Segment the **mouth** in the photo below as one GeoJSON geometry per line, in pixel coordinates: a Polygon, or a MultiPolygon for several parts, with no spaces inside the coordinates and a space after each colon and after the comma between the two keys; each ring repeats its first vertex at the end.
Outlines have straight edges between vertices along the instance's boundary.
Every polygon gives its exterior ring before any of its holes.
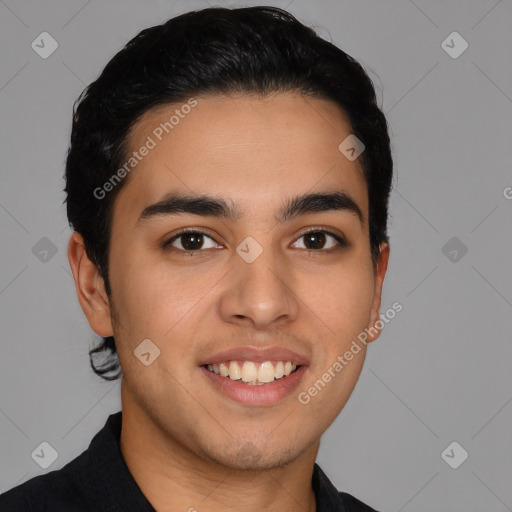
{"type": "Polygon", "coordinates": [[[281,379],[285,379],[299,369],[303,365],[298,365],[291,361],[268,361],[258,362],[246,360],[245,361],[237,360],[232,360],[219,363],[203,365],[203,368],[223,378],[229,379],[233,381],[239,381],[248,385],[267,385],[281,379]]]}
{"type": "Polygon", "coordinates": [[[219,392],[223,398],[229,398],[244,405],[257,406],[268,406],[280,401],[290,395],[296,390],[309,367],[309,361],[306,357],[289,350],[280,348],[257,349],[253,347],[242,347],[218,353],[200,362],[199,366],[201,373],[212,386],[215,391],[219,392]]]}

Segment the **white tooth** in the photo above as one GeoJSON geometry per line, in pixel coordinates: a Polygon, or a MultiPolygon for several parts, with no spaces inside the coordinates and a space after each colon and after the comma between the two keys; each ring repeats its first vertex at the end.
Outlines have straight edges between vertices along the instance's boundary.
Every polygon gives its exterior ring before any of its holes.
{"type": "Polygon", "coordinates": [[[241,371],[239,366],[237,362],[235,361],[231,361],[229,367],[229,378],[233,380],[237,380],[241,379],[241,371]]]}
{"type": "Polygon", "coordinates": [[[297,366],[296,364],[292,364],[292,372],[296,370],[297,366]]]}
{"type": "Polygon", "coordinates": [[[287,361],[284,367],[284,375],[287,376],[292,372],[292,363],[289,361],[287,361]]]}
{"type": "Polygon", "coordinates": [[[284,373],[284,366],[282,362],[280,361],[276,364],[275,369],[275,379],[279,379],[279,378],[283,377],[284,373]]]}
{"type": "Polygon", "coordinates": [[[218,364],[214,364],[212,365],[214,373],[219,374],[219,368],[218,364]]]}
{"type": "Polygon", "coordinates": [[[211,364],[208,364],[207,367],[208,370],[213,371],[213,368],[211,364]]]}
{"type": "Polygon", "coordinates": [[[274,379],[275,371],[273,365],[270,361],[262,363],[257,373],[257,377],[259,382],[272,382],[274,379]]]}
{"type": "Polygon", "coordinates": [[[225,363],[220,363],[219,366],[219,371],[221,376],[224,377],[228,377],[229,375],[229,370],[225,363]]]}
{"type": "Polygon", "coordinates": [[[256,367],[256,366],[253,362],[249,361],[245,361],[243,364],[241,372],[241,377],[244,382],[249,382],[258,380],[257,379],[258,373],[256,367]]]}

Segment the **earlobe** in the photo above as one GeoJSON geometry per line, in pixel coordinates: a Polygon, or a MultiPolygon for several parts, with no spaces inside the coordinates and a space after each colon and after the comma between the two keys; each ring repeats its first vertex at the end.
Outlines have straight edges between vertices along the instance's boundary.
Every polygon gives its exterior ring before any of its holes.
{"type": "Polygon", "coordinates": [[[367,328],[368,335],[367,342],[375,341],[379,337],[381,328],[380,311],[383,284],[387,269],[390,251],[389,243],[383,242],[380,245],[377,267],[375,271],[374,294],[371,311],[370,320],[370,324],[367,328]]]}
{"type": "Polygon", "coordinates": [[[86,252],[83,238],[79,233],[75,232],[71,235],[68,245],[68,258],[73,276],[77,293],[78,299],[90,325],[94,332],[103,337],[113,336],[112,324],[110,317],[110,309],[109,300],[105,290],[104,281],[100,275],[97,267],[89,258],[86,252]]]}

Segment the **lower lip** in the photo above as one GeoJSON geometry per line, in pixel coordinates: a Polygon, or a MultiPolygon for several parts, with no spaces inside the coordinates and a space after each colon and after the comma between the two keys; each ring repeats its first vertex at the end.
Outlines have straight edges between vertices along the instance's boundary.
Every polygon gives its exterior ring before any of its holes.
{"type": "Polygon", "coordinates": [[[244,383],[240,380],[233,380],[228,377],[223,377],[203,367],[201,369],[205,375],[214,386],[224,394],[236,401],[243,404],[257,406],[271,405],[278,402],[295,391],[307,370],[308,366],[302,365],[296,371],[285,377],[275,380],[271,383],[260,385],[251,385],[244,383]]]}

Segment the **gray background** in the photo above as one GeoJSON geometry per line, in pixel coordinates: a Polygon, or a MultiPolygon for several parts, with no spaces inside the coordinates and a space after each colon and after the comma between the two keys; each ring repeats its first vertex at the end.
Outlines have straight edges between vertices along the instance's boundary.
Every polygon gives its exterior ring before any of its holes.
{"type": "MultiPolygon", "coordinates": [[[[383,298],[383,311],[399,300],[404,309],[385,327],[379,340],[371,344],[361,378],[345,409],[324,436],[318,461],[335,485],[383,511],[512,511],[512,343],[512,198],[511,146],[512,136],[512,2],[501,0],[458,0],[323,1],[287,0],[267,3],[285,8],[360,61],[376,84],[380,103],[390,123],[396,174],[390,213],[391,258],[383,298]],[[453,470],[440,455],[453,440],[470,453],[467,461],[453,470]],[[459,58],[451,58],[441,43],[455,30],[470,44],[459,58]]],[[[142,29],[185,11],[207,7],[206,1],[26,1],[0,0],[0,111],[1,149],[0,230],[2,242],[0,274],[0,491],[4,491],[36,475],[59,468],[84,450],[110,414],[120,409],[119,384],[103,382],[90,371],[87,350],[95,338],[79,308],[65,250],[70,233],[65,217],[62,173],[70,131],[72,104],[87,83],[93,81],[113,54],[142,29]],[[42,31],[48,31],[60,46],[48,59],[42,59],[30,46],[42,31]],[[45,471],[30,456],[43,440],[57,449],[58,459],[45,471]],[[42,253],[49,245],[46,236],[58,252],[42,253]]],[[[250,2],[227,2],[214,5],[245,6],[250,2]]],[[[453,51],[461,48],[459,41],[447,39],[453,51]]]]}

